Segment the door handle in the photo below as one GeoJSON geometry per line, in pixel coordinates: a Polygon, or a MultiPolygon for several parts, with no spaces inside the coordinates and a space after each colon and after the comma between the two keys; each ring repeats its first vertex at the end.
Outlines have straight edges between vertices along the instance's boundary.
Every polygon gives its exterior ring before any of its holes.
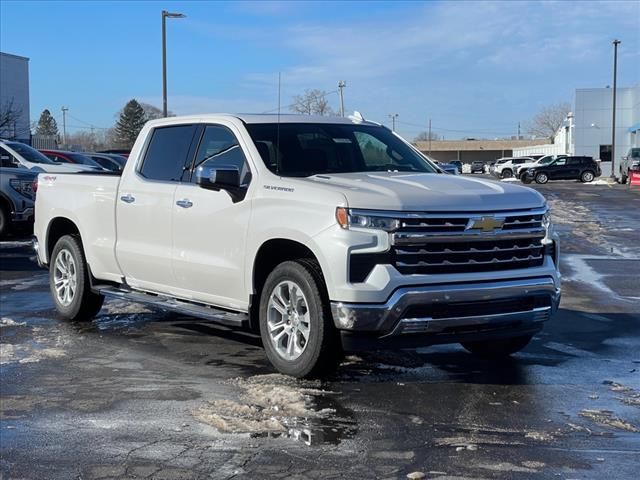
{"type": "Polygon", "coordinates": [[[193,206],[193,203],[187,199],[183,199],[176,202],[176,205],[181,207],[184,208],[189,208],[193,206]]]}
{"type": "Polygon", "coordinates": [[[135,196],[134,198],[131,194],[127,194],[120,197],[121,201],[122,201],[129,204],[134,202],[135,200],[135,196]]]}

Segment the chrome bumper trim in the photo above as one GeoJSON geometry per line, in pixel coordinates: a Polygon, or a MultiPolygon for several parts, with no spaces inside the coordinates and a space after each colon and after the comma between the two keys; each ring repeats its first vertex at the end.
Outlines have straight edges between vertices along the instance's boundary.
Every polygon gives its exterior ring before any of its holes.
{"type": "Polygon", "coordinates": [[[551,277],[536,278],[495,282],[410,287],[400,288],[393,293],[385,304],[367,304],[332,302],[331,306],[334,323],[338,329],[357,332],[372,332],[387,336],[404,333],[435,332],[452,326],[475,325],[491,323],[505,323],[514,321],[539,322],[547,320],[558,308],[561,292],[551,277]],[[409,307],[442,303],[449,303],[500,300],[540,295],[548,295],[551,306],[535,308],[529,311],[510,312],[498,314],[443,318],[403,318],[409,307]]]}

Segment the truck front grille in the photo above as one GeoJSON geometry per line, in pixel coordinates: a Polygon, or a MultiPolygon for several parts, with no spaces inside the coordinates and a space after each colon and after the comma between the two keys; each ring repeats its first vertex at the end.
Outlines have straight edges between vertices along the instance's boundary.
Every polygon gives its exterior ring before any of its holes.
{"type": "Polygon", "coordinates": [[[376,264],[391,264],[401,273],[406,275],[445,274],[484,272],[540,267],[544,261],[544,255],[550,253],[542,242],[545,235],[543,220],[545,209],[523,211],[457,214],[404,213],[401,217],[400,227],[392,235],[390,251],[384,253],[351,255],[350,278],[351,282],[363,282],[376,264]]]}

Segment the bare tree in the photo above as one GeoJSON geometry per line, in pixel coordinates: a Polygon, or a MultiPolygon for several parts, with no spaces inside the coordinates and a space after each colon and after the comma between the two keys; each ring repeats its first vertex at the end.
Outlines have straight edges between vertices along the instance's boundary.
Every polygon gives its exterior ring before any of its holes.
{"type": "Polygon", "coordinates": [[[315,89],[308,89],[301,95],[296,95],[293,100],[293,104],[289,107],[291,111],[308,115],[331,115],[334,113],[330,106],[326,96],[328,95],[326,91],[315,89]]]}
{"type": "Polygon", "coordinates": [[[413,142],[426,141],[432,140],[435,141],[440,140],[440,136],[434,132],[422,131],[414,138],[413,142]]]}
{"type": "Polygon", "coordinates": [[[561,103],[550,105],[544,108],[538,113],[533,118],[526,126],[526,131],[530,134],[539,137],[548,137],[552,143],[558,129],[562,126],[568,114],[571,110],[571,104],[568,102],[561,102],[561,103]]]}
{"type": "MultiPolygon", "coordinates": [[[[147,103],[139,102],[141,106],[145,113],[147,120],[153,120],[163,118],[163,113],[161,109],[153,105],[147,103]]],[[[172,112],[168,110],[167,117],[173,117],[176,115],[172,112]]]]}
{"type": "Polygon", "coordinates": [[[22,114],[22,110],[14,105],[14,99],[12,98],[7,100],[0,105],[0,132],[4,132],[4,135],[15,137],[17,132],[15,130],[16,124],[22,114]]]}

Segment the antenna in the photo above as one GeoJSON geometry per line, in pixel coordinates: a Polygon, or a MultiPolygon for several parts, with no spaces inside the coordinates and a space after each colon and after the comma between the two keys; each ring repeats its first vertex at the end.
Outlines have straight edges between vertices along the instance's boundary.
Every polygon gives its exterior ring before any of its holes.
{"type": "Polygon", "coordinates": [[[281,71],[278,74],[278,102],[277,125],[277,129],[276,148],[275,152],[276,158],[276,174],[280,174],[280,168],[281,164],[279,144],[280,136],[280,124],[281,102],[281,71]]]}

